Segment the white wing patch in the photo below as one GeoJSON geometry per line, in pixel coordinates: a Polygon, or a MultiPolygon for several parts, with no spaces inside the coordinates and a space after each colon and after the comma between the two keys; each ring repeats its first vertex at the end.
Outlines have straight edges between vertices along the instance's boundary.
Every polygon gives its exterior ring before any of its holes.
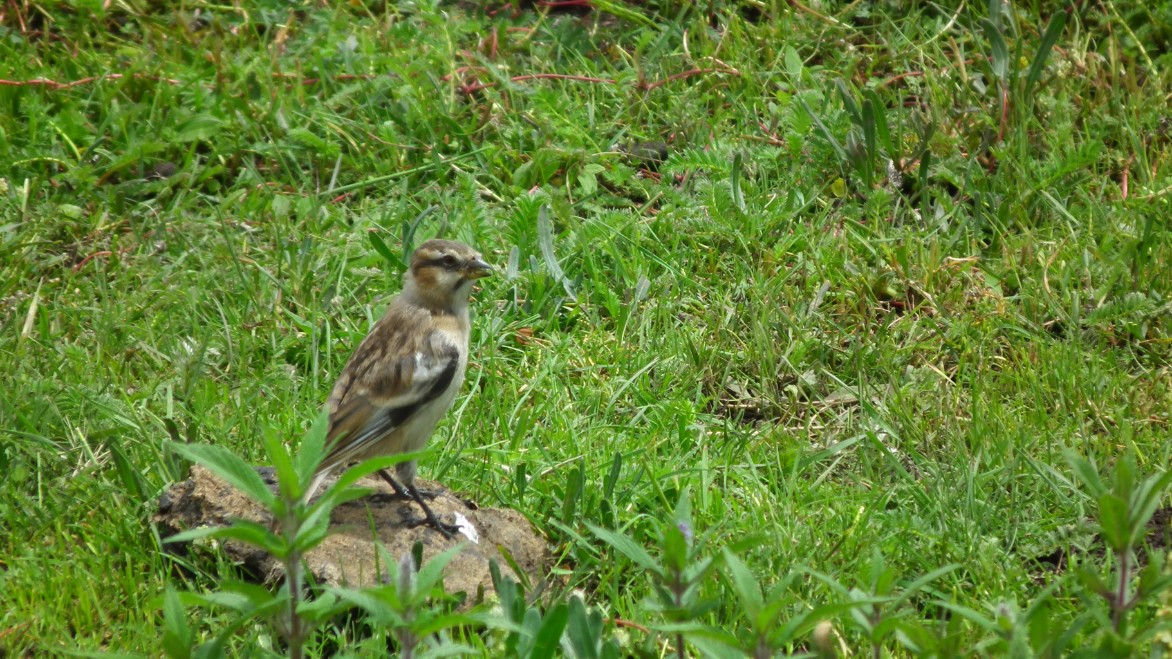
{"type": "Polygon", "coordinates": [[[452,357],[444,354],[445,358],[437,359],[433,356],[422,352],[416,352],[414,357],[415,367],[413,380],[411,384],[413,390],[421,386],[425,389],[448,368],[452,357]]]}
{"type": "Polygon", "coordinates": [[[451,384],[459,365],[459,353],[456,349],[440,350],[439,356],[420,351],[414,354],[411,381],[403,393],[388,399],[376,400],[367,395],[367,399],[373,409],[365,424],[343,440],[344,446],[338,453],[338,462],[347,461],[355,456],[362,455],[369,446],[381,440],[397,430],[400,426],[445,392],[451,384]]]}

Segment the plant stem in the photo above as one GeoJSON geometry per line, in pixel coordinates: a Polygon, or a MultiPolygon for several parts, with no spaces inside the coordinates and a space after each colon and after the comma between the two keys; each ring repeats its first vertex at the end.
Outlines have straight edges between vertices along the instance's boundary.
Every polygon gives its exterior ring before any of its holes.
{"type": "MultiPolygon", "coordinates": [[[[673,569],[673,579],[672,590],[675,602],[675,606],[678,613],[683,607],[683,596],[685,588],[683,583],[682,574],[679,569],[673,569]]],[[[677,656],[680,659],[685,659],[686,655],[685,650],[683,633],[679,632],[676,636],[677,656]]]]}
{"type": "MultiPolygon", "coordinates": [[[[303,647],[304,637],[304,624],[297,611],[302,594],[301,551],[291,550],[285,561],[286,584],[289,590],[289,631],[288,638],[290,659],[302,659],[304,651],[303,647]]],[[[286,536],[291,545],[298,532],[299,522],[295,514],[290,514],[285,521],[286,536]]]]}
{"type": "Polygon", "coordinates": [[[1127,586],[1130,577],[1131,549],[1124,549],[1119,558],[1119,579],[1116,592],[1112,602],[1112,625],[1115,632],[1120,633],[1124,615],[1128,607],[1127,586]]]}
{"type": "MultiPolygon", "coordinates": [[[[874,634],[874,630],[878,625],[882,619],[882,615],[878,605],[873,605],[873,614],[871,617],[871,633],[874,634]]],[[[882,655],[882,647],[878,638],[873,636],[872,645],[872,655],[873,659],[881,659],[882,655]]]]}

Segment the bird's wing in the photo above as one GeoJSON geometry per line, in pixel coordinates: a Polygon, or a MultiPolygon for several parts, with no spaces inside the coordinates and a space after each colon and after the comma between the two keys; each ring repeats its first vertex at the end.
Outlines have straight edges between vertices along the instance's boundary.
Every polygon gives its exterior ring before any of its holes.
{"type": "Polygon", "coordinates": [[[370,360],[347,381],[341,381],[330,403],[331,410],[327,444],[330,449],[321,466],[326,467],[342,464],[362,455],[367,448],[394,431],[423,407],[441,395],[451,384],[459,366],[459,348],[439,332],[432,332],[417,350],[395,357],[386,356],[370,360]]]}

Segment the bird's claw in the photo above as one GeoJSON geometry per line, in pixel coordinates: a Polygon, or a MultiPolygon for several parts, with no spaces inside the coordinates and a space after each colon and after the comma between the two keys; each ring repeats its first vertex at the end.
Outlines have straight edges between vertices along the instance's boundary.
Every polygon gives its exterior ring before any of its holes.
{"type": "Polygon", "coordinates": [[[417,487],[417,491],[421,498],[429,500],[433,500],[443,494],[443,492],[439,490],[432,490],[418,489],[417,487]]]}
{"type": "Polygon", "coordinates": [[[413,501],[414,499],[408,492],[395,492],[377,491],[373,496],[377,496],[389,501],[413,501]]]}
{"type": "Polygon", "coordinates": [[[458,525],[445,523],[434,517],[423,517],[421,518],[415,518],[404,521],[404,525],[410,528],[414,528],[425,525],[430,527],[443,535],[448,539],[452,539],[461,531],[458,525]]]}

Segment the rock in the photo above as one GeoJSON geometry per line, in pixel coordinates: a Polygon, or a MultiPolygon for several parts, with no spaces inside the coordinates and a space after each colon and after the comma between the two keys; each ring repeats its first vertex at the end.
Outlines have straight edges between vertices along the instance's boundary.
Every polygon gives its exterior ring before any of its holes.
{"type": "MultiPolygon", "coordinates": [[[[451,540],[426,525],[411,527],[404,523],[423,516],[416,503],[397,499],[389,487],[374,475],[358,481],[359,486],[376,490],[371,495],[337,506],[331,517],[330,535],[306,557],[306,565],[315,583],[333,586],[364,587],[381,582],[376,571],[376,543],[381,544],[395,560],[411,552],[416,541],[422,544],[424,561],[456,544],[464,543],[464,549],[445,567],[444,582],[446,593],[467,593],[466,605],[475,603],[480,593],[493,593],[488,561],[495,559],[503,572],[510,572],[509,563],[502,557],[502,548],[525,574],[523,580],[537,585],[544,578],[547,554],[545,541],[521,514],[509,509],[482,508],[460,498],[437,482],[417,481],[419,489],[437,493],[428,503],[439,518],[450,523],[457,514],[468,520],[467,525],[455,518],[464,531],[451,540]]],[[[238,518],[268,525],[272,518],[261,506],[197,464],[188,480],[175,484],[160,497],[158,511],[153,520],[162,539],[187,529],[210,525],[223,526],[238,518]]],[[[281,580],[283,567],[263,551],[234,540],[222,542],[223,552],[256,578],[270,584],[281,580]]],[[[276,490],[272,469],[261,467],[256,470],[276,490]]]]}

